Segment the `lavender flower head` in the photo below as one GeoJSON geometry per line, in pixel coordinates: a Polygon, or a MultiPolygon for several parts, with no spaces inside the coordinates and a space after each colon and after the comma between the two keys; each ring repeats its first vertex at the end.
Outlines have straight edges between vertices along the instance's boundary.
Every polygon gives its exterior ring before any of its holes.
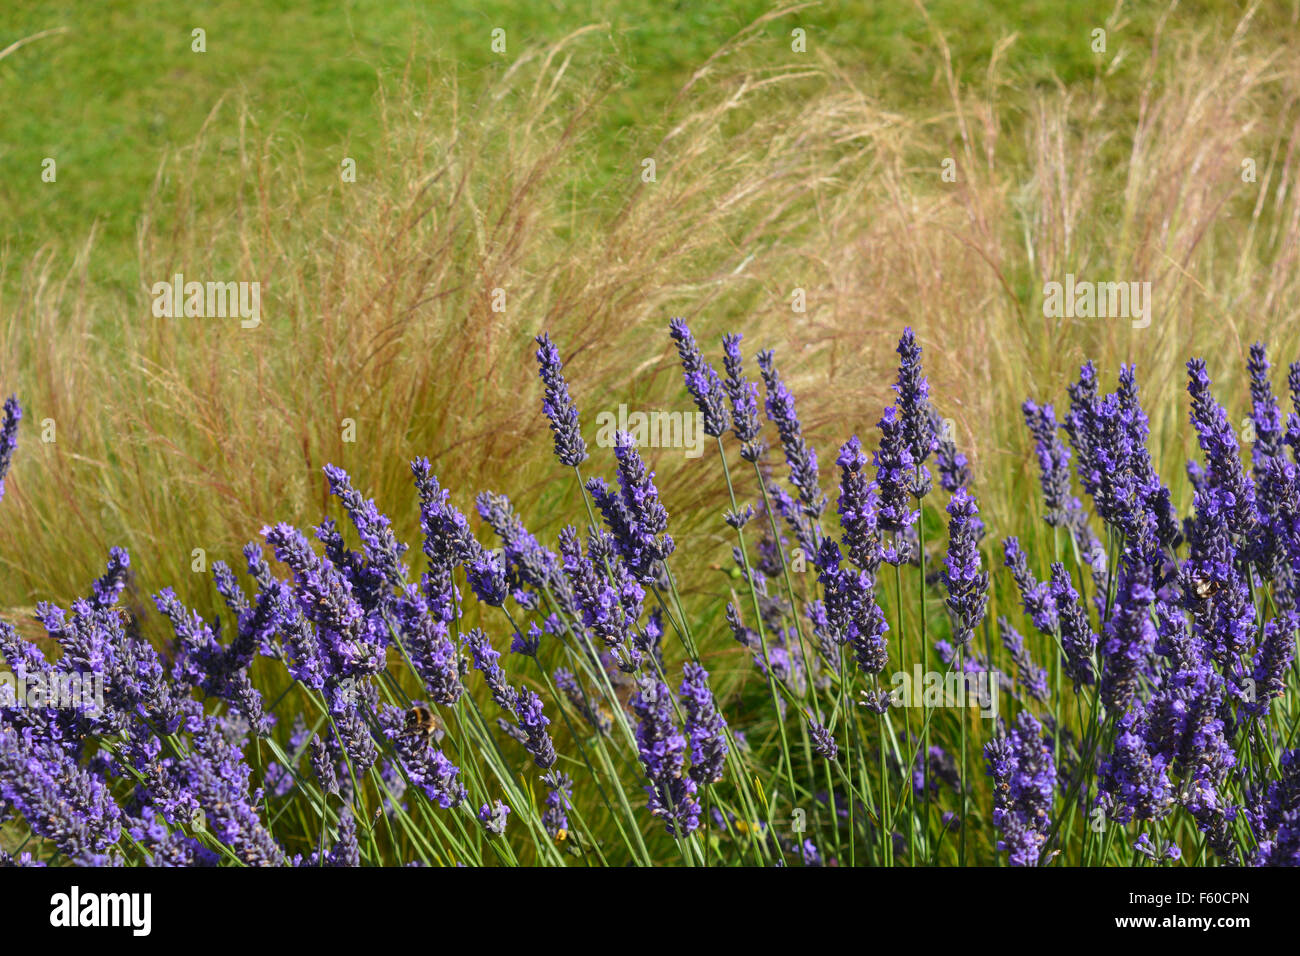
{"type": "Polygon", "coordinates": [[[897,382],[893,387],[896,394],[903,442],[912,460],[914,471],[909,477],[912,495],[919,499],[929,492],[930,476],[923,463],[934,449],[936,441],[929,398],[929,387],[921,366],[921,349],[911,328],[906,327],[896,349],[900,357],[897,382]]]}
{"type": "Polygon", "coordinates": [[[774,353],[769,349],[758,354],[758,365],[767,390],[765,405],[767,414],[777,427],[790,471],[790,483],[797,489],[804,513],[811,519],[820,517],[826,502],[818,483],[818,467],[816,451],[805,443],[795,405],[794,398],[779,375],[774,364],[774,353]]]}
{"type": "Polygon", "coordinates": [[[717,372],[703,357],[697,344],[683,318],[673,318],[670,323],[670,333],[677,346],[683,367],[685,383],[703,417],[703,430],[706,435],[717,438],[725,432],[728,426],[727,403],[727,393],[717,372]]]}
{"type": "Polygon", "coordinates": [[[877,471],[876,482],[880,496],[878,515],[881,529],[900,534],[917,520],[918,512],[912,510],[908,501],[911,485],[914,461],[908,447],[903,422],[896,407],[891,406],[885,409],[879,425],[882,434],[879,448],[873,454],[873,462],[877,471]]]}
{"type": "Polygon", "coordinates": [[[973,523],[978,510],[973,499],[964,489],[959,489],[953,496],[947,508],[949,516],[949,542],[944,579],[948,592],[947,605],[954,617],[954,644],[963,644],[970,640],[975,629],[983,618],[987,602],[988,573],[980,570],[981,562],[977,536],[973,523]]]}
{"type": "Polygon", "coordinates": [[[22,417],[22,409],[15,395],[10,397],[5,401],[3,420],[0,424],[0,500],[4,497],[4,480],[10,466],[14,450],[16,449],[18,425],[22,417]]]}
{"type": "Polygon", "coordinates": [[[1010,733],[996,737],[985,746],[987,772],[994,782],[993,822],[1002,835],[996,846],[999,851],[1008,851],[1011,866],[1036,866],[1049,827],[1056,773],[1051,746],[1043,738],[1041,724],[1027,711],[1022,711],[1010,733]]]}
{"type": "Polygon", "coordinates": [[[1229,526],[1232,534],[1244,538],[1256,522],[1255,499],[1253,483],[1243,470],[1237,441],[1225,410],[1213,397],[1210,390],[1211,383],[1202,359],[1190,359],[1187,364],[1189,379],[1188,391],[1191,397],[1191,422],[1197,431],[1201,450],[1205,458],[1209,485],[1223,492],[1222,500],[1229,510],[1229,526]]]}
{"type": "Polygon", "coordinates": [[[685,730],[690,741],[691,757],[690,777],[701,786],[721,781],[729,748],[726,737],[726,721],[718,710],[708,683],[708,674],[702,666],[688,661],[683,668],[683,681],[680,688],[680,697],[686,716],[685,730]]]}
{"type": "Polygon", "coordinates": [[[855,434],[842,447],[837,462],[841,470],[840,491],[837,507],[843,532],[843,543],[849,557],[859,568],[874,575],[882,558],[878,525],[878,495],[875,485],[867,481],[865,472],[867,461],[859,440],[855,434]]]}
{"type": "Polygon", "coordinates": [[[477,816],[485,831],[491,836],[500,836],[504,835],[508,815],[510,811],[510,807],[500,800],[495,800],[491,805],[485,804],[480,807],[477,816]]]}
{"type": "Polygon", "coordinates": [[[576,467],[587,459],[587,450],[581,432],[577,407],[570,396],[567,384],[563,375],[563,365],[558,350],[548,334],[544,333],[535,339],[539,347],[536,356],[539,366],[539,373],[545,388],[543,410],[549,421],[553,433],[556,458],[564,465],[576,467]]]}
{"type": "Polygon", "coordinates": [[[731,420],[733,432],[742,445],[741,458],[752,463],[758,461],[764,450],[764,443],[760,440],[761,428],[757,405],[758,385],[745,379],[740,344],[743,337],[739,334],[724,335],[724,367],[727,374],[725,385],[731,404],[731,420]]]}
{"type": "Polygon", "coordinates": [[[1070,453],[1060,439],[1058,426],[1052,405],[1039,406],[1031,400],[1026,400],[1022,407],[1026,424],[1034,438],[1046,511],[1045,520],[1052,527],[1065,525],[1070,497],[1070,473],[1069,469],[1070,453]]]}
{"type": "Polygon", "coordinates": [[[700,807],[696,798],[697,786],[695,780],[683,773],[687,741],[675,724],[673,702],[668,687],[656,679],[643,676],[638,681],[638,691],[632,695],[629,705],[639,719],[636,735],[641,761],[649,782],[646,788],[650,813],[662,818],[670,835],[688,835],[699,826],[700,807]]]}

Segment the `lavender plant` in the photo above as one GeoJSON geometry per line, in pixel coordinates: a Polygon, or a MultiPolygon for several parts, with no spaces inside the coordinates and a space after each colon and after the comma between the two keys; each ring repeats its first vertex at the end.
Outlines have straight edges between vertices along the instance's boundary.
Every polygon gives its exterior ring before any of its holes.
{"type": "MultiPolygon", "coordinates": [[[[67,608],[41,603],[34,618],[58,653],[53,660],[7,623],[0,627],[0,863],[175,866],[540,865],[1071,865],[1289,864],[1300,861],[1300,770],[1294,709],[1300,505],[1296,414],[1283,424],[1262,344],[1250,349],[1252,447],[1248,466],[1201,360],[1188,362],[1190,418],[1204,462],[1189,464],[1192,505],[1182,516],[1153,466],[1135,370],[1126,366],[1108,395],[1090,363],[1068,390],[1068,412],[1028,399],[1022,409],[1041,479],[1044,531],[1004,537],[995,561],[972,470],[932,400],[915,334],[903,332],[895,403],[883,410],[874,442],[850,435],[838,449],[832,515],[814,447],[771,350],[756,354],[771,441],[737,334],[723,338],[720,375],[683,320],[670,323],[687,390],[703,417],[730,505],[716,529],[734,539],[726,588],[711,595],[708,580],[678,585],[693,565],[670,534],[669,504],[633,435],[619,434],[608,460],[592,462],[558,344],[542,334],[536,355],[556,454],[582,503],[548,546],[501,493],[477,494],[478,531],[424,458],[411,464],[422,542],[415,569],[390,520],[341,468],[325,466],[325,481],[351,529],[326,518],[308,534],[289,524],[268,525],[243,552],[245,576],[217,561],[213,583],[226,611],[206,620],[167,588],[153,596],[154,618],[134,593],[129,555],[113,548],[104,575],[67,608]],[[739,645],[741,668],[713,636],[721,628],[739,645]],[[583,466],[612,469],[612,484],[583,466]]],[[[0,423],[0,495],[16,446],[21,409],[11,397],[0,423]]],[[[1300,409],[1300,366],[1291,366],[1291,399],[1300,409]]]]}

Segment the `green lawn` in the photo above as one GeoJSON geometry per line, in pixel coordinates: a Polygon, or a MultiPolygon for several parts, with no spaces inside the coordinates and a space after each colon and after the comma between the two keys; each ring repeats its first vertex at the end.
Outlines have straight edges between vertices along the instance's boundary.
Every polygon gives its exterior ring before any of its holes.
{"type": "MultiPolygon", "coordinates": [[[[334,176],[346,148],[364,176],[376,130],[375,99],[379,74],[397,74],[408,60],[457,77],[469,99],[489,74],[502,69],[526,46],[546,44],[585,24],[607,23],[610,30],[586,37],[575,70],[609,70],[619,85],[600,117],[599,154],[590,165],[599,179],[628,169],[628,143],[648,130],[692,70],[769,6],[761,2],[648,4],[635,2],[538,4],[351,0],[346,3],[202,3],[192,12],[158,0],[89,0],[55,3],[9,0],[0,13],[0,48],[44,30],[65,27],[68,32],[33,41],[0,61],[0,203],[4,210],[3,240],[12,264],[49,242],[73,246],[99,225],[91,275],[127,289],[136,284],[134,239],[138,217],[164,156],[191,143],[222,97],[246,102],[257,125],[301,152],[311,176],[334,176]],[[497,26],[507,30],[507,54],[492,53],[489,34],[497,26]],[[43,158],[57,161],[57,184],[40,181],[43,158]],[[205,29],[207,53],[191,52],[191,30],[205,29]]],[[[942,103],[946,96],[929,29],[914,4],[904,1],[819,3],[764,25],[765,40],[749,53],[777,64],[791,62],[790,32],[796,25],[807,29],[809,56],[827,52],[875,94],[901,109],[942,103]]],[[[979,80],[996,40],[1015,31],[1020,36],[1007,58],[1007,75],[1019,90],[1050,81],[1083,82],[1093,76],[1100,58],[1091,51],[1089,33],[1109,15],[1111,4],[1078,0],[1022,2],[944,0],[929,5],[934,24],[946,34],[961,78],[979,80]]],[[[1132,56],[1108,83],[1132,83],[1153,23],[1154,4],[1137,13],[1108,43],[1132,45],[1132,56]]],[[[1194,3],[1179,8],[1177,23],[1230,29],[1233,5],[1194,3]]],[[[214,134],[233,158],[238,110],[231,101],[215,114],[214,134]]],[[[1282,27],[1290,20],[1296,0],[1277,0],[1259,18],[1282,27]]]]}

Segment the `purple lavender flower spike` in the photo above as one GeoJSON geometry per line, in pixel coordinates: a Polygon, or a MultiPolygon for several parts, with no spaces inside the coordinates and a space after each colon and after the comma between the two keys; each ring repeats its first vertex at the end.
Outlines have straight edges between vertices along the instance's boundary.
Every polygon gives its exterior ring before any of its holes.
{"type": "Polygon", "coordinates": [[[1222,493],[1222,501],[1229,510],[1229,529],[1233,535],[1244,538],[1250,533],[1257,519],[1253,481],[1246,474],[1241,463],[1238,444],[1224,408],[1215,401],[1210,390],[1210,382],[1203,359],[1190,359],[1187,364],[1189,375],[1188,391],[1191,397],[1191,422],[1197,431],[1200,447],[1206,462],[1208,483],[1222,493]]]}
{"type": "Polygon", "coordinates": [[[643,676],[638,679],[638,691],[632,695],[629,705],[639,719],[636,735],[641,761],[649,782],[645,789],[649,798],[648,807],[652,815],[662,817],[669,835],[688,835],[699,826],[700,808],[696,797],[697,785],[694,779],[684,774],[686,740],[674,721],[672,696],[667,686],[654,678],[643,676]]]}
{"type": "Polygon", "coordinates": [[[1022,711],[1013,729],[1006,736],[1000,735],[985,746],[988,773],[994,780],[994,799],[993,822],[1001,834],[996,849],[1008,853],[1011,866],[1034,866],[1038,864],[1041,849],[1049,828],[1056,774],[1051,746],[1043,738],[1041,724],[1027,711],[1022,711]]]}
{"type": "Polygon", "coordinates": [[[567,774],[553,770],[542,778],[548,789],[542,821],[548,835],[557,840],[564,840],[567,836],[568,821],[566,812],[572,805],[573,781],[567,774]]]}
{"type": "Polygon", "coordinates": [[[111,547],[105,573],[94,582],[92,596],[89,601],[95,608],[106,609],[112,607],[117,603],[126,584],[130,566],[129,554],[121,547],[111,547]]]}
{"type": "Polygon", "coordinates": [[[1095,677],[1093,658],[1097,643],[1097,636],[1092,630],[1086,612],[1081,604],[1078,592],[1074,589],[1068,572],[1063,564],[1058,562],[1052,564],[1049,591],[1046,600],[1051,601],[1060,630],[1060,639],[1064,653],[1063,668],[1065,674],[1073,681],[1076,694],[1081,686],[1093,684],[1095,677]]]}
{"type": "Polygon", "coordinates": [[[1121,714],[1135,702],[1142,668],[1156,644],[1156,629],[1151,620],[1150,609],[1155,597],[1150,585],[1150,573],[1145,561],[1125,559],[1121,568],[1114,608],[1104,627],[1100,646],[1103,662],[1101,697],[1107,708],[1121,714]]]}
{"type": "Polygon", "coordinates": [[[876,486],[866,480],[867,459],[855,434],[842,447],[837,462],[841,470],[840,491],[837,507],[843,532],[842,540],[849,559],[861,569],[874,576],[881,562],[881,545],[878,524],[878,496],[876,486]]]}
{"type": "Polygon", "coordinates": [[[539,768],[545,770],[553,766],[558,758],[551,738],[546,729],[550,722],[544,712],[543,702],[534,691],[526,689],[516,694],[515,711],[519,726],[525,736],[524,746],[539,768]]]}
{"type": "Polygon", "coordinates": [[[1041,703],[1046,703],[1050,695],[1047,670],[1037,666],[1025,643],[1023,636],[1011,626],[1005,617],[998,617],[998,625],[1003,645],[1011,655],[1016,668],[1016,680],[1031,698],[1041,703]]]}
{"type": "Polygon", "coordinates": [[[1265,625],[1264,634],[1254,658],[1251,676],[1254,683],[1254,700],[1246,703],[1246,710],[1254,716],[1263,718],[1268,714],[1272,701],[1285,693],[1286,678],[1295,656],[1295,633],[1300,624],[1300,619],[1294,610],[1284,612],[1265,625]]]}
{"type": "Polygon", "coordinates": [[[536,356],[545,390],[543,410],[550,423],[554,438],[554,446],[557,459],[566,466],[577,467],[587,459],[587,448],[582,438],[577,407],[570,396],[558,349],[547,334],[543,333],[535,339],[539,347],[536,356]]]}
{"type": "Polygon", "coordinates": [[[22,416],[22,409],[16,395],[8,398],[4,404],[4,415],[3,420],[0,424],[0,499],[3,498],[5,486],[4,480],[11,464],[13,454],[17,445],[17,436],[18,426],[22,416]]]}
{"type": "Polygon", "coordinates": [[[496,800],[491,804],[485,804],[480,807],[477,816],[485,831],[490,836],[503,836],[506,828],[507,818],[510,812],[510,807],[500,800],[496,800]]]}
{"type": "Polygon", "coordinates": [[[936,447],[936,436],[933,429],[934,421],[929,399],[929,386],[921,367],[921,349],[911,328],[907,327],[903,332],[896,350],[900,357],[897,382],[893,387],[896,394],[903,441],[911,458],[914,473],[909,476],[911,494],[918,499],[924,497],[930,489],[930,474],[923,464],[936,447]]]}
{"type": "Polygon", "coordinates": [[[513,589],[525,585],[539,591],[554,585],[559,562],[555,555],[541,545],[515,513],[507,496],[484,492],[476,497],[476,506],[479,514],[493,529],[502,542],[504,558],[513,589]]]}
{"type": "Polygon", "coordinates": [[[356,820],[346,806],[340,810],[340,818],[337,838],[324,864],[329,867],[360,867],[361,863],[356,820]]]}
{"type": "Polygon", "coordinates": [[[684,319],[675,317],[670,323],[670,334],[677,346],[682,363],[686,386],[703,416],[703,431],[707,436],[718,438],[728,429],[727,401],[728,395],[715,369],[703,357],[697,344],[684,319]]]}
{"type": "Polygon", "coordinates": [[[1054,527],[1063,525],[1066,520],[1070,491],[1069,452],[1059,438],[1058,427],[1053,408],[1050,404],[1039,407],[1033,400],[1026,400],[1022,407],[1026,423],[1035,440],[1036,454],[1039,462],[1040,478],[1046,509],[1045,521],[1054,527]]]}
{"type": "Polygon", "coordinates": [[[34,739],[31,732],[24,734],[0,720],[0,805],[8,804],[24,818],[34,834],[48,840],[68,859],[75,860],[86,854],[102,853],[120,838],[122,815],[105,780],[78,765],[77,761],[56,744],[34,739]]]}
{"type": "Polygon", "coordinates": [[[744,461],[757,462],[764,452],[764,444],[761,440],[761,424],[758,413],[758,385],[745,379],[740,344],[743,337],[739,334],[724,335],[724,365],[727,375],[725,386],[731,405],[731,420],[733,432],[741,445],[741,456],[744,461]]]}
{"type": "Polygon", "coordinates": [[[690,776],[698,785],[703,786],[721,781],[729,748],[726,737],[726,721],[718,710],[708,683],[708,674],[702,666],[688,661],[683,668],[683,681],[680,688],[680,697],[686,716],[685,730],[690,742],[691,756],[690,776]]]}
{"type": "Polygon", "coordinates": [[[882,435],[878,450],[872,454],[877,473],[875,483],[879,491],[878,521],[881,529],[900,534],[918,519],[919,512],[912,510],[908,502],[915,463],[907,446],[903,423],[896,407],[892,406],[885,409],[879,424],[882,435]]]}
{"type": "Polygon", "coordinates": [[[758,363],[766,388],[765,408],[768,416],[777,427],[790,471],[790,481],[798,492],[804,514],[812,520],[818,519],[824,509],[826,501],[818,485],[818,468],[816,450],[807,445],[802,435],[802,427],[796,411],[794,398],[779,375],[774,363],[774,353],[769,349],[758,354],[758,363]]]}
{"type": "Polygon", "coordinates": [[[1284,433],[1281,411],[1273,394],[1269,373],[1271,366],[1267,359],[1264,343],[1256,342],[1250,348],[1248,367],[1252,405],[1252,420],[1255,432],[1255,441],[1252,446],[1252,457],[1255,481],[1259,482],[1261,465],[1265,459],[1278,457],[1282,454],[1284,443],[1284,433]]]}
{"type": "Polygon", "coordinates": [[[587,486],[613,535],[620,554],[634,575],[646,584],[658,579],[658,565],[672,554],[675,546],[672,537],[666,533],[668,514],[660,501],[653,474],[646,468],[631,434],[620,432],[616,435],[615,455],[617,460],[620,491],[617,496],[598,479],[592,479],[587,486]]]}
{"type": "Polygon", "coordinates": [[[824,725],[816,721],[812,716],[808,715],[809,734],[812,742],[812,750],[819,756],[829,761],[835,761],[838,755],[838,747],[833,733],[824,725]]]}
{"type": "Polygon", "coordinates": [[[480,548],[477,554],[466,567],[466,577],[472,591],[477,599],[488,606],[501,607],[508,594],[508,588],[504,563],[501,557],[494,552],[480,548]]]}
{"type": "Polygon", "coordinates": [[[975,531],[972,524],[978,510],[973,498],[963,489],[959,489],[952,497],[947,509],[949,516],[949,544],[944,579],[948,592],[947,605],[954,617],[954,643],[963,644],[969,641],[984,615],[987,602],[988,573],[980,570],[981,562],[975,531]]]}
{"type": "Polygon", "coordinates": [[[954,493],[960,488],[968,488],[973,480],[967,456],[959,450],[953,438],[949,433],[937,411],[931,406],[931,419],[930,430],[935,437],[934,450],[940,484],[949,494],[954,493]]]}
{"type": "Polygon", "coordinates": [[[363,496],[353,487],[347,473],[338,467],[328,464],[324,468],[332,495],[340,499],[361,539],[366,565],[367,576],[374,579],[376,589],[379,584],[400,585],[407,571],[401,562],[401,557],[407,549],[406,545],[398,541],[392,530],[390,519],[379,511],[374,501],[363,496]]]}
{"type": "Polygon", "coordinates": [[[1009,537],[1004,542],[1004,564],[1011,572],[1020,594],[1024,611],[1041,633],[1050,634],[1056,629],[1057,615],[1050,588],[1047,584],[1038,582],[1028,565],[1028,560],[1021,547],[1017,537],[1009,537]]]}

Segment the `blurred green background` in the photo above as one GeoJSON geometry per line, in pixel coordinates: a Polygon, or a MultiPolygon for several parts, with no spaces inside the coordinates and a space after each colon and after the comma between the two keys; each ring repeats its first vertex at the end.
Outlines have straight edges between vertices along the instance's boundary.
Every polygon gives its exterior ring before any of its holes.
{"type": "MultiPolygon", "coordinates": [[[[583,44],[593,59],[572,69],[613,69],[614,92],[599,120],[604,128],[588,174],[599,179],[626,174],[630,142],[653,129],[684,81],[721,45],[773,6],[762,2],[590,3],[415,2],[402,0],[180,4],[150,0],[88,0],[66,3],[7,0],[0,10],[0,49],[44,30],[67,30],[32,41],[0,60],[0,195],[3,253],[12,264],[50,243],[76,245],[96,226],[91,268],[103,281],[133,286],[137,219],[165,155],[189,145],[222,98],[236,96],[288,146],[300,150],[323,184],[334,179],[343,154],[356,158],[363,176],[377,132],[375,98],[381,76],[431,61],[456,79],[469,98],[526,47],[545,45],[587,24],[606,24],[603,42],[583,44]],[[57,160],[57,185],[40,181],[43,158],[57,160]],[[506,30],[507,54],[491,51],[491,30],[506,30]],[[194,28],[206,30],[206,53],[191,52],[194,28]]],[[[1136,86],[1140,55],[1166,5],[1150,2],[1130,8],[1085,0],[941,0],[924,6],[952,47],[955,71],[962,82],[983,75],[997,41],[1016,33],[1003,73],[1014,91],[1027,92],[1040,84],[1089,82],[1102,60],[1090,48],[1092,30],[1110,23],[1136,53],[1106,80],[1110,96],[1136,86]]],[[[806,29],[809,56],[828,54],[885,104],[905,110],[949,101],[926,19],[918,4],[904,0],[841,2],[827,0],[762,25],[785,60],[791,29],[806,29]]],[[[1230,33],[1243,4],[1179,3],[1170,15],[1171,23],[1230,33]]],[[[1300,0],[1263,3],[1256,20],[1261,35],[1295,30],[1300,0]]],[[[233,155],[237,130],[216,130],[233,155]]]]}

